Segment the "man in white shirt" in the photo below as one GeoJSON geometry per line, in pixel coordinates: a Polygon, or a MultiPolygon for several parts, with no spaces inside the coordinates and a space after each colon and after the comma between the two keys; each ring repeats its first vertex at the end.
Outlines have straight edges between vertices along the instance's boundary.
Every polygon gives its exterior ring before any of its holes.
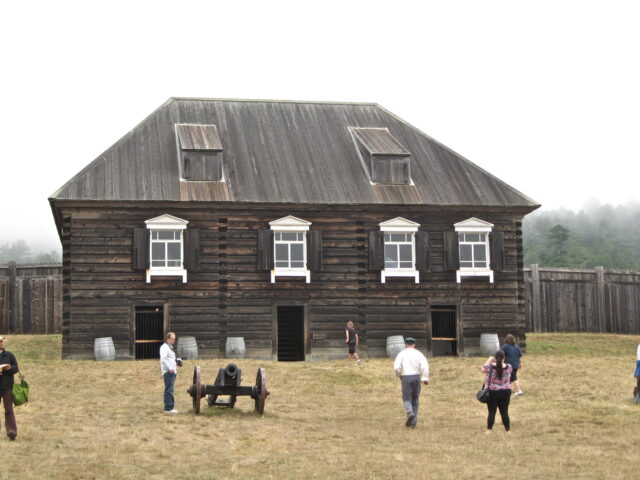
{"type": "Polygon", "coordinates": [[[410,336],[405,339],[405,349],[400,352],[397,356],[394,363],[394,369],[395,375],[401,378],[403,405],[407,414],[406,426],[415,428],[417,424],[417,419],[419,404],[419,397],[421,389],[421,384],[428,385],[429,367],[426,357],[419,351],[415,349],[416,340],[410,336]]]}
{"type": "Polygon", "coordinates": [[[168,332],[165,337],[165,342],[160,348],[160,364],[165,386],[164,393],[164,413],[169,414],[176,414],[179,412],[175,409],[174,394],[174,389],[177,373],[177,365],[182,366],[182,360],[176,357],[173,347],[176,339],[174,332],[168,332]]]}

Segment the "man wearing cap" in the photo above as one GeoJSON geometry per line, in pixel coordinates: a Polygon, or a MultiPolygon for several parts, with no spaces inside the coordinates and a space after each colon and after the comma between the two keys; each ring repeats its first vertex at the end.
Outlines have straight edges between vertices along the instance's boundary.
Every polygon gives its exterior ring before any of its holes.
{"type": "Polygon", "coordinates": [[[421,383],[428,385],[429,368],[426,357],[419,351],[415,349],[416,341],[413,337],[405,337],[405,349],[400,352],[397,356],[394,363],[394,369],[395,375],[401,378],[402,386],[402,393],[403,405],[407,414],[406,426],[415,428],[417,424],[417,419],[419,404],[419,397],[421,389],[421,383]]]}
{"type": "Polygon", "coordinates": [[[18,365],[15,356],[10,352],[5,349],[6,338],[0,336],[0,401],[4,402],[5,418],[5,426],[9,439],[13,441],[17,435],[17,427],[16,420],[13,408],[13,403],[12,390],[14,382],[14,374],[18,373],[18,365]]]}

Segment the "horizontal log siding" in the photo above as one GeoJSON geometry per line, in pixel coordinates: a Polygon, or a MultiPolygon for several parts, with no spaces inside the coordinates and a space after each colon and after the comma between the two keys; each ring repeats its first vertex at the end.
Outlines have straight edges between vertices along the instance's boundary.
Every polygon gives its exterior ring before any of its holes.
{"type": "Polygon", "coordinates": [[[430,331],[429,304],[460,304],[463,342],[461,350],[472,353],[477,350],[480,332],[514,333],[524,339],[523,303],[518,301],[518,271],[519,240],[516,228],[519,215],[495,210],[443,210],[419,208],[384,208],[336,207],[331,210],[300,206],[285,206],[185,205],[148,206],[140,203],[129,208],[104,205],[100,208],[66,207],[63,211],[69,222],[70,233],[64,250],[69,279],[68,297],[70,357],[92,356],[94,337],[112,336],[119,355],[133,354],[133,311],[137,304],[168,304],[171,329],[182,335],[196,336],[200,347],[212,354],[222,354],[227,336],[244,336],[248,353],[270,351],[272,346],[274,304],[304,304],[309,308],[311,353],[332,348],[342,348],[345,322],[353,320],[360,332],[363,351],[373,355],[383,354],[388,335],[412,335],[423,347],[429,344],[430,331]],[[176,278],[155,278],[147,285],[144,272],[132,270],[133,228],[144,225],[144,220],[168,213],[190,221],[188,226],[200,229],[201,263],[198,272],[188,271],[188,282],[183,284],[176,278]],[[306,284],[302,278],[278,278],[275,284],[270,283],[270,273],[257,271],[257,236],[260,229],[268,228],[268,222],[291,214],[313,223],[311,228],[323,231],[323,271],[311,272],[311,284],[306,284]],[[380,272],[369,271],[367,261],[367,231],[379,229],[378,223],[400,215],[419,223],[429,234],[431,273],[421,273],[420,285],[410,279],[388,278],[386,284],[380,283],[380,272]],[[496,283],[490,284],[484,279],[455,284],[455,272],[444,271],[443,232],[472,215],[494,223],[496,229],[504,232],[505,264],[511,271],[496,273],[496,283]]]}

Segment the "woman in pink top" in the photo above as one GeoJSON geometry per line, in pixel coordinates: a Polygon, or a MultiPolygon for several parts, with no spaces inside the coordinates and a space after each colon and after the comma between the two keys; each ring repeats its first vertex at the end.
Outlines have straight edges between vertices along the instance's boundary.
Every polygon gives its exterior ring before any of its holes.
{"type": "Polygon", "coordinates": [[[507,434],[510,434],[510,420],[508,412],[511,393],[511,386],[510,381],[512,366],[504,362],[505,358],[505,354],[502,350],[498,350],[494,357],[490,357],[480,370],[486,374],[485,383],[488,387],[490,391],[489,400],[487,404],[488,412],[486,435],[492,434],[492,429],[495,422],[496,410],[500,411],[501,418],[507,434]]]}

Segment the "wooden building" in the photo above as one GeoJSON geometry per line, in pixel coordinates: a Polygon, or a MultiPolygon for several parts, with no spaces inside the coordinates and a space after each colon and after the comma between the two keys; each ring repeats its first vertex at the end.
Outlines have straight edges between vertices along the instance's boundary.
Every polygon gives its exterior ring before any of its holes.
{"type": "Polygon", "coordinates": [[[362,338],[360,351],[367,356],[383,356],[388,335],[412,335],[430,354],[477,354],[481,332],[513,333],[524,340],[523,254],[521,224],[523,216],[537,208],[537,203],[376,104],[172,98],[54,193],[49,199],[63,247],[63,358],[91,358],[94,337],[113,336],[118,357],[141,358],[153,354],[165,330],[196,337],[201,355],[222,355],[227,337],[244,337],[248,357],[287,360],[311,360],[345,357],[344,324],[352,319],[362,338]]]}

